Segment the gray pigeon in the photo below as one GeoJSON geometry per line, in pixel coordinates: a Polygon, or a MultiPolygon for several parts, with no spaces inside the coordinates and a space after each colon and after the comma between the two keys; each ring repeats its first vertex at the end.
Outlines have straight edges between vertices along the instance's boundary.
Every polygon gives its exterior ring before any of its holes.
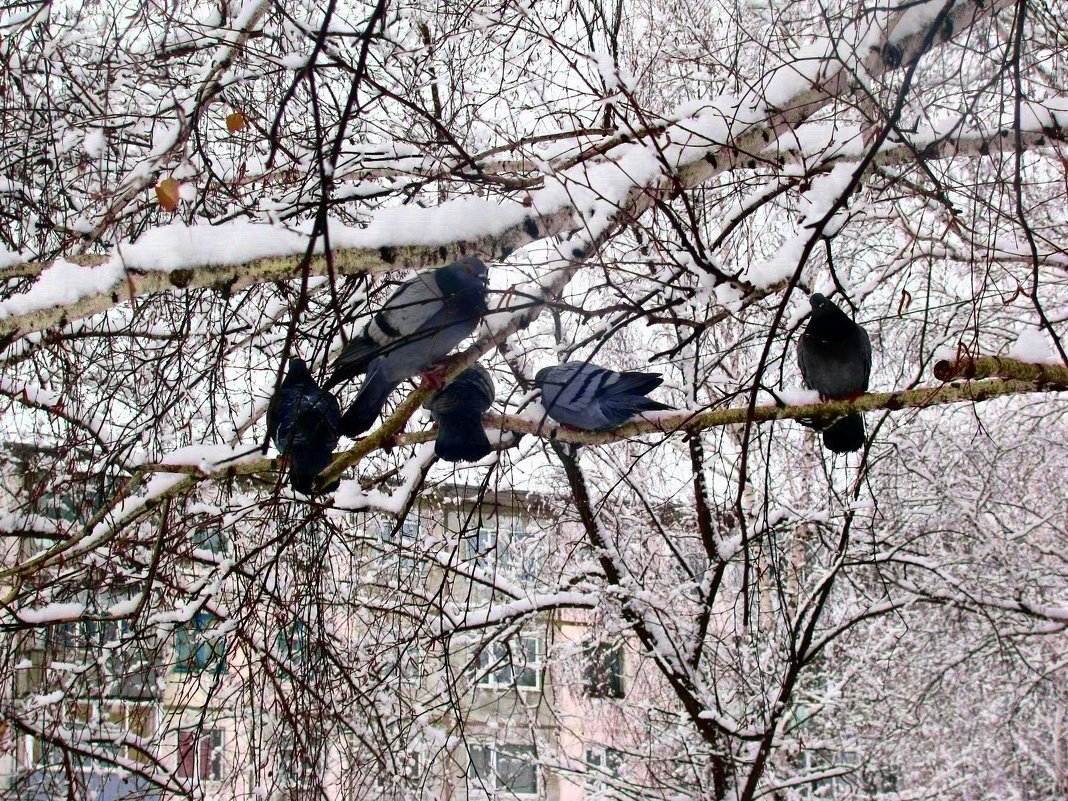
{"type": "Polygon", "coordinates": [[[662,376],[654,373],[630,372],[621,373],[586,362],[567,362],[560,365],[544,368],[537,373],[534,384],[541,390],[542,403],[549,415],[559,422],[581,430],[598,431],[613,429],[621,425],[638,413],[654,410],[667,410],[672,408],[644,396],[662,383],[662,376]]]}
{"type": "Polygon", "coordinates": [[[468,256],[444,267],[418,275],[401,285],[366,326],[360,336],[350,341],[334,363],[334,373],[324,386],[329,389],[366,371],[366,377],[354,401],[342,418],[341,433],[353,437],[367,430],[378,416],[387,398],[402,381],[428,369],[445,356],[474,330],[478,322],[486,313],[487,266],[475,256],[468,256]]]}
{"type": "MultiPolygon", "coordinates": [[[[839,307],[819,293],[813,293],[810,298],[812,312],[808,325],[798,340],[797,353],[799,366],[807,387],[818,391],[822,400],[852,400],[867,391],[872,363],[872,350],[867,332],[844,313],[839,307]]],[[[824,445],[834,453],[843,453],[860,450],[866,439],[862,416],[857,412],[838,420],[822,431],[824,445]]]]}
{"type": "Polygon", "coordinates": [[[424,404],[430,411],[439,428],[435,444],[435,452],[443,460],[453,462],[464,461],[475,462],[492,452],[492,448],[481,422],[481,415],[492,406],[495,395],[495,388],[489,372],[477,363],[459,374],[450,384],[433,396],[424,404]]]}
{"type": "MultiPolygon", "coordinates": [[[[329,393],[319,388],[303,360],[295,358],[289,361],[288,372],[268,410],[268,429],[279,452],[290,459],[290,482],[293,489],[307,495],[312,495],[315,478],[330,462],[338,442],[341,415],[337,400],[329,393]]],[[[336,483],[324,490],[330,492],[337,487],[336,483]]]]}

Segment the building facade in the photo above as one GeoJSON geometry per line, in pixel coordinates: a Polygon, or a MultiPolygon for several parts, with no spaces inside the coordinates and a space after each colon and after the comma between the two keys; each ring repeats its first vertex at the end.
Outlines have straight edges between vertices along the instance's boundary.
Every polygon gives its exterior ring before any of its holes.
{"type": "MultiPolygon", "coordinates": [[[[581,546],[579,532],[555,519],[544,499],[520,492],[485,493],[453,485],[425,494],[409,513],[303,514],[301,503],[275,509],[276,519],[229,519],[207,498],[187,498],[143,523],[141,535],[96,551],[72,570],[61,560],[32,573],[39,586],[32,593],[16,583],[6,585],[3,683],[5,715],[0,762],[0,798],[96,798],[321,799],[537,799],[571,801],[631,796],[644,730],[631,695],[646,692],[625,631],[606,634],[592,609],[515,613],[559,567],[560,555],[581,546]]],[[[71,474],[69,498],[35,496],[36,448],[18,445],[4,461],[4,567],[26,566],[94,522],[101,496],[86,490],[102,477],[71,474]]]]}

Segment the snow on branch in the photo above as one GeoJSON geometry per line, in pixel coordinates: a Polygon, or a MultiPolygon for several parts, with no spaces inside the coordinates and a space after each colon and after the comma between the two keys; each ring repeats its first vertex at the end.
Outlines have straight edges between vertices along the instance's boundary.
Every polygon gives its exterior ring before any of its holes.
{"type": "MultiPolygon", "coordinates": [[[[901,140],[892,137],[884,141],[872,162],[872,166],[897,166],[911,164],[917,159],[936,160],[963,157],[988,157],[1014,152],[1017,138],[1009,127],[990,130],[969,128],[948,133],[926,130],[901,140]]],[[[810,124],[801,127],[794,136],[784,136],[777,149],[767,149],[746,164],[753,169],[761,163],[797,163],[819,158],[825,163],[838,159],[856,160],[863,156],[866,145],[863,132],[859,127],[810,124]]],[[[1021,129],[1021,144],[1026,149],[1048,148],[1068,143],[1068,110],[1057,111],[1063,101],[1058,98],[1059,104],[1051,101],[1047,120],[1035,116],[1035,129],[1021,129]]]]}
{"type": "MultiPolygon", "coordinates": [[[[587,233],[585,246],[569,248],[571,259],[581,262],[590,256],[621,223],[640,217],[660,198],[693,188],[745,163],[833,100],[854,90],[856,69],[875,75],[913,64],[939,39],[943,41],[969,29],[977,21],[1009,3],[925,1],[888,12],[882,26],[847,34],[858,39],[852,58],[833,47],[778,68],[760,87],[744,97],[720,97],[670,125],[653,127],[644,141],[634,141],[629,133],[608,138],[567,162],[573,166],[547,177],[545,188],[531,191],[524,201],[499,204],[468,198],[448,202],[434,209],[383,209],[365,229],[331,228],[332,263],[322,254],[306,257],[307,237],[296,231],[246,223],[196,227],[172,226],[154,230],[136,243],[118,247],[110,258],[98,256],[37,266],[38,282],[26,292],[0,303],[0,342],[98,313],[140,296],[179,289],[213,287],[227,293],[262,283],[333,271],[344,276],[441,263],[467,252],[500,259],[528,243],[576,230],[587,233]]],[[[25,264],[0,271],[0,280],[27,274],[25,264]]]]}
{"type": "Polygon", "coordinates": [[[566,591],[547,594],[540,594],[524,599],[504,604],[497,604],[478,609],[460,608],[455,614],[445,609],[447,621],[433,625],[434,633],[438,636],[483,628],[521,618],[529,617],[544,611],[559,609],[596,608],[600,600],[597,595],[587,593],[566,591]]]}

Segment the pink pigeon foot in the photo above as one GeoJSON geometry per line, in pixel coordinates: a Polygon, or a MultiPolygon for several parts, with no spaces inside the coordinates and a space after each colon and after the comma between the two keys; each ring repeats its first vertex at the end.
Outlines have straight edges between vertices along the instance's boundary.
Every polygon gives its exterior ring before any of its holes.
{"type": "Polygon", "coordinates": [[[446,383],[442,374],[440,371],[433,370],[419,374],[421,377],[420,389],[429,388],[439,391],[444,387],[446,383]]]}

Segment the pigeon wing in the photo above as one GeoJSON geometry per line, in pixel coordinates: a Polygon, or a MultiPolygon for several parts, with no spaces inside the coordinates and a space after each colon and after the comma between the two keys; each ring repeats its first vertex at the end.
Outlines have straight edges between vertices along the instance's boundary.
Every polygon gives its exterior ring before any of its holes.
{"type": "Polygon", "coordinates": [[[412,334],[419,329],[442,308],[442,295],[432,272],[418,275],[401,285],[386,302],[382,309],[375,313],[359,337],[351,340],[333,363],[334,371],[324,388],[330,388],[366,372],[371,361],[382,354],[390,352],[396,345],[410,340],[412,334]]]}
{"type": "Polygon", "coordinates": [[[604,413],[607,420],[617,425],[623,422],[639,412],[671,409],[671,407],[646,397],[646,393],[650,392],[662,383],[663,377],[656,373],[624,372],[606,382],[598,391],[596,400],[604,413]]]}
{"type": "Polygon", "coordinates": [[[812,365],[808,363],[809,350],[806,338],[808,334],[802,333],[799,338],[796,349],[798,364],[802,377],[807,387],[811,389],[817,389],[813,385],[812,365]]]}
{"type": "Polygon", "coordinates": [[[865,329],[858,324],[857,326],[861,341],[861,345],[864,359],[863,385],[866,391],[869,384],[870,375],[872,366],[872,348],[869,336],[865,329]]]}
{"type": "Polygon", "coordinates": [[[409,336],[423,328],[434,316],[441,312],[444,302],[444,297],[435,279],[435,274],[431,272],[418,275],[403,284],[389,299],[380,311],[375,314],[365,330],[365,335],[381,347],[387,347],[395,341],[409,336]]]}
{"type": "Polygon", "coordinates": [[[550,391],[547,395],[543,387],[543,400],[548,401],[547,407],[555,419],[585,429],[596,429],[604,424],[599,406],[598,397],[604,390],[605,385],[618,374],[596,366],[583,363],[566,363],[555,370],[548,379],[550,391]]]}
{"type": "Polygon", "coordinates": [[[623,372],[614,380],[605,381],[599,389],[596,395],[597,399],[607,399],[614,395],[645,395],[662,384],[663,378],[659,373],[623,372]]]}
{"type": "Polygon", "coordinates": [[[343,382],[365,373],[371,360],[379,353],[381,346],[369,338],[365,332],[359,338],[351,339],[333,363],[334,372],[323,387],[329,389],[343,382]]]}

